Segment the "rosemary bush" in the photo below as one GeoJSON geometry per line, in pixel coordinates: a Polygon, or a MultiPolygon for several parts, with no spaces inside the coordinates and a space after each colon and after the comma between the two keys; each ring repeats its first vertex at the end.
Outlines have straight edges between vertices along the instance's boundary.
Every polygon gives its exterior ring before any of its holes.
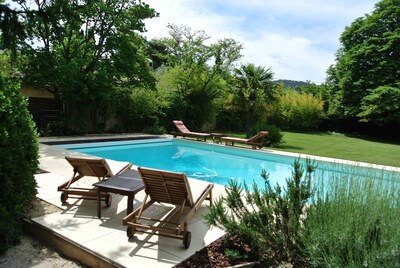
{"type": "Polygon", "coordinates": [[[293,170],[292,177],[287,179],[287,187],[284,189],[277,185],[273,188],[269,183],[268,174],[263,170],[262,175],[265,181],[265,187],[261,189],[254,183],[251,192],[246,184],[242,185],[234,181],[230,181],[230,185],[225,188],[226,195],[218,199],[205,216],[205,219],[208,225],[218,226],[226,231],[229,235],[238,237],[240,241],[249,246],[252,251],[253,257],[268,266],[284,263],[292,263],[295,265],[305,266],[307,260],[304,249],[304,245],[301,239],[304,217],[303,217],[305,206],[311,196],[311,175],[314,171],[314,167],[311,161],[307,160],[306,173],[300,161],[296,160],[293,165],[293,170]]]}
{"type": "MultiPolygon", "coordinates": [[[[276,266],[289,263],[295,267],[400,267],[400,233],[398,229],[400,225],[400,178],[398,173],[335,165],[333,171],[325,172],[321,171],[315,172],[316,165],[307,159],[305,169],[298,159],[293,164],[292,177],[286,180],[287,186],[283,189],[277,185],[273,189],[269,183],[268,175],[264,170],[262,176],[265,181],[265,187],[260,190],[254,182],[252,191],[246,184],[242,185],[233,180],[225,189],[226,195],[218,199],[205,218],[207,224],[217,226],[223,229],[231,236],[237,236],[241,242],[251,248],[252,259],[258,259],[263,265],[276,266]]],[[[234,252],[226,252],[228,256],[235,255],[234,252]]]]}
{"type": "Polygon", "coordinates": [[[332,175],[325,179],[317,179],[316,194],[310,207],[307,211],[307,217],[303,239],[309,259],[309,266],[316,267],[400,267],[400,181],[399,174],[393,173],[368,171],[361,175],[355,168],[341,175],[332,175]]]}

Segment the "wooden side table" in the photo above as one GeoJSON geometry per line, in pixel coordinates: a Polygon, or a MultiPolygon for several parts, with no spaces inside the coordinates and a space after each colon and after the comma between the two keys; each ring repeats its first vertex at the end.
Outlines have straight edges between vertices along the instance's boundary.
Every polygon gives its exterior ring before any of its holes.
{"type": "Polygon", "coordinates": [[[221,137],[225,136],[224,134],[220,133],[210,133],[211,136],[214,143],[221,143],[221,137]]]}
{"type": "Polygon", "coordinates": [[[97,197],[98,201],[97,214],[100,219],[101,217],[101,192],[108,192],[115,193],[128,196],[127,207],[127,214],[130,214],[133,210],[133,201],[136,193],[144,189],[144,185],[142,180],[137,170],[127,170],[117,175],[113,176],[108,179],[103,180],[95,183],[92,185],[97,187],[97,197]]]}

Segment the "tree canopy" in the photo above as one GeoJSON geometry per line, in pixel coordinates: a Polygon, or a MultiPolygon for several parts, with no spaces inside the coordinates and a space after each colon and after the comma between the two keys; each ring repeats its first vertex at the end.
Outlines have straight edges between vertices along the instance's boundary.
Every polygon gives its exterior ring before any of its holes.
{"type": "Polygon", "coordinates": [[[21,66],[25,78],[24,83],[39,88],[44,88],[53,93],[58,98],[66,103],[66,111],[69,117],[81,118],[82,114],[74,115],[77,106],[84,106],[88,108],[92,125],[96,125],[102,115],[107,109],[107,104],[112,97],[112,88],[117,87],[141,87],[154,88],[155,84],[149,68],[149,61],[145,54],[144,40],[138,33],[145,31],[143,20],[157,15],[155,10],[140,1],[122,0],[82,1],[76,0],[72,1],[68,0],[50,1],[39,1],[15,1],[18,6],[13,14],[17,14],[19,23],[23,26],[24,37],[16,48],[20,54],[21,66]]]}
{"type": "Polygon", "coordinates": [[[205,124],[211,124],[215,115],[216,98],[220,96],[226,85],[226,81],[230,75],[230,69],[233,69],[233,63],[241,57],[240,52],[243,46],[232,39],[223,39],[211,44],[206,44],[210,37],[206,35],[204,31],[196,31],[184,26],[169,25],[170,31],[170,36],[162,39],[152,40],[153,44],[158,44],[157,47],[161,49],[158,53],[158,59],[163,59],[164,67],[158,70],[159,78],[158,89],[167,90],[171,105],[168,113],[170,118],[181,119],[192,129],[198,129],[205,124]]]}
{"type": "MultiPolygon", "coordinates": [[[[400,0],[382,0],[376,4],[375,10],[370,15],[366,15],[357,19],[348,27],[344,31],[340,38],[341,47],[337,53],[336,59],[337,63],[328,70],[328,83],[331,87],[330,106],[330,112],[340,117],[349,119],[375,122],[381,116],[386,116],[382,112],[372,108],[371,105],[379,105],[374,102],[380,99],[372,96],[383,92],[381,87],[385,87],[385,92],[395,90],[391,93],[385,94],[387,96],[394,94],[398,88],[400,79],[400,0]],[[373,116],[374,111],[378,112],[373,116]]],[[[393,107],[396,98],[386,100],[387,107],[393,107]]],[[[391,118],[379,120],[389,122],[389,121],[398,123],[400,118],[391,118]]]]}
{"type": "MultiPolygon", "coordinates": [[[[38,0],[32,1],[18,0],[9,5],[0,0],[0,49],[10,49],[22,75],[24,85],[47,89],[63,102],[66,126],[86,126],[85,132],[105,131],[106,119],[126,114],[136,119],[138,130],[145,128],[149,122],[157,128],[159,124],[168,127],[172,119],[182,119],[190,128],[208,130],[216,126],[222,129],[243,131],[246,125],[248,135],[263,123],[284,124],[269,102],[282,93],[272,83],[272,73],[270,68],[258,67],[251,63],[237,67],[236,63],[241,57],[242,44],[230,38],[221,39],[213,43],[204,31],[196,31],[184,26],[169,25],[170,37],[147,41],[140,33],[145,31],[144,20],[159,15],[151,7],[141,1],[131,0],[102,0],[98,1],[80,0],[38,0]],[[130,113],[114,107],[122,101],[130,108],[130,113]],[[143,104],[142,109],[135,109],[137,103],[143,104]],[[152,98],[144,103],[143,98],[152,98]]],[[[336,63],[327,70],[327,82],[320,86],[310,84],[295,90],[312,94],[323,101],[328,120],[324,127],[332,129],[343,125],[355,127],[340,130],[356,130],[361,125],[396,126],[400,132],[400,116],[398,110],[400,67],[400,0],[380,0],[373,12],[357,19],[345,29],[340,38],[341,46],[336,55],[336,63]]],[[[293,94],[295,98],[304,96],[293,94]]]]}
{"type": "Polygon", "coordinates": [[[242,65],[238,68],[234,68],[234,73],[235,83],[233,89],[233,94],[232,103],[240,109],[244,109],[247,115],[246,120],[246,133],[249,138],[252,134],[253,126],[255,122],[257,111],[263,107],[265,103],[271,102],[273,95],[274,85],[272,81],[273,77],[273,73],[270,68],[267,69],[261,66],[256,66],[250,63],[242,65]]]}

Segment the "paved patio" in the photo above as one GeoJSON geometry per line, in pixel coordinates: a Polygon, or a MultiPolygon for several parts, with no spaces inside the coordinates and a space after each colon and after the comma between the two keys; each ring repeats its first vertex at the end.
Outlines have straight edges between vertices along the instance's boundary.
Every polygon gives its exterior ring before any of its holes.
{"type": "MultiPolygon", "coordinates": [[[[40,144],[40,168],[51,173],[34,175],[38,185],[38,197],[61,208],[61,212],[50,214],[32,219],[34,225],[43,227],[43,230],[51,230],[52,235],[74,245],[74,247],[87,252],[100,260],[95,266],[112,267],[171,267],[185,259],[223,235],[223,231],[216,228],[209,228],[203,223],[202,215],[207,211],[206,202],[192,219],[188,228],[192,233],[192,240],[189,250],[184,248],[181,240],[153,235],[139,233],[129,240],[126,234],[126,226],[122,226],[122,220],[126,213],[127,197],[112,193],[112,205],[108,209],[102,201],[102,219],[97,218],[97,200],[86,200],[68,199],[66,204],[61,204],[60,197],[61,192],[57,192],[57,186],[68,180],[72,174],[72,168],[64,158],[68,156],[81,156],[83,155],[52,146],[40,144]]],[[[215,185],[213,193],[214,199],[224,192],[223,186],[215,185]]],[[[145,191],[141,191],[135,197],[135,208],[143,200],[145,191]]],[[[97,181],[89,179],[77,181],[85,187],[97,181]]],[[[64,246],[65,250],[71,250],[69,246],[64,246]]],[[[86,254],[78,254],[82,259],[86,254]]],[[[68,256],[70,252],[61,252],[68,256]]],[[[86,261],[81,259],[82,264],[86,261]]]]}

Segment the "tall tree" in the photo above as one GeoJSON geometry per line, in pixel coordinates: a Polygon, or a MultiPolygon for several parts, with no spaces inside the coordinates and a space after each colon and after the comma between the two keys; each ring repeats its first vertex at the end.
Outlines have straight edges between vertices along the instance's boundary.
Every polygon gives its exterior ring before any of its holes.
{"type": "Polygon", "coordinates": [[[15,1],[18,6],[19,21],[24,25],[26,37],[18,48],[24,57],[23,68],[25,75],[25,83],[36,87],[45,88],[65,103],[66,112],[68,117],[73,120],[83,119],[82,108],[87,106],[92,128],[103,121],[108,104],[113,96],[113,87],[143,87],[154,88],[154,79],[150,72],[148,60],[145,55],[144,39],[137,33],[145,31],[143,20],[156,16],[155,10],[140,1],[128,0],[103,0],[99,1],[83,0],[55,0],[49,1],[45,0],[27,1],[15,1]]]}
{"type": "Polygon", "coordinates": [[[16,9],[11,8],[9,4],[4,4],[5,0],[0,0],[0,49],[9,49],[14,57],[16,56],[17,48],[19,41],[26,37],[25,30],[22,24],[19,20],[19,11],[15,10],[16,9]]]}
{"type": "Polygon", "coordinates": [[[198,129],[205,124],[210,123],[214,120],[216,112],[215,100],[225,88],[227,77],[234,64],[241,56],[242,45],[231,39],[223,39],[209,45],[205,43],[211,38],[206,35],[204,31],[195,31],[185,26],[179,27],[175,25],[169,25],[170,31],[170,37],[158,40],[157,44],[163,44],[162,49],[158,55],[165,59],[164,69],[159,71],[160,77],[158,87],[167,90],[171,99],[171,105],[167,116],[184,120],[188,127],[194,129],[198,129]]]}
{"type": "MultiPolygon", "coordinates": [[[[330,97],[330,113],[339,117],[352,120],[372,120],[371,115],[367,119],[366,115],[370,115],[372,110],[366,107],[374,101],[378,101],[380,99],[369,96],[384,92],[378,88],[385,86],[385,92],[392,90],[389,88],[398,88],[398,81],[400,81],[400,29],[399,25],[400,19],[400,0],[382,0],[376,4],[375,9],[370,15],[366,15],[357,19],[348,27],[344,31],[340,39],[341,47],[337,53],[336,59],[337,63],[328,70],[328,83],[331,87],[330,97]],[[368,113],[364,109],[369,109],[368,113]]],[[[386,101],[395,101],[395,99],[386,101]]],[[[381,116],[385,116],[383,112],[381,116]]]]}
{"type": "Polygon", "coordinates": [[[257,111],[267,102],[272,100],[273,96],[273,73],[270,68],[267,69],[261,66],[256,66],[253,64],[244,64],[239,68],[235,68],[234,71],[235,83],[233,99],[234,104],[240,109],[244,109],[247,115],[246,118],[246,133],[247,137],[251,136],[256,117],[257,111]]]}

